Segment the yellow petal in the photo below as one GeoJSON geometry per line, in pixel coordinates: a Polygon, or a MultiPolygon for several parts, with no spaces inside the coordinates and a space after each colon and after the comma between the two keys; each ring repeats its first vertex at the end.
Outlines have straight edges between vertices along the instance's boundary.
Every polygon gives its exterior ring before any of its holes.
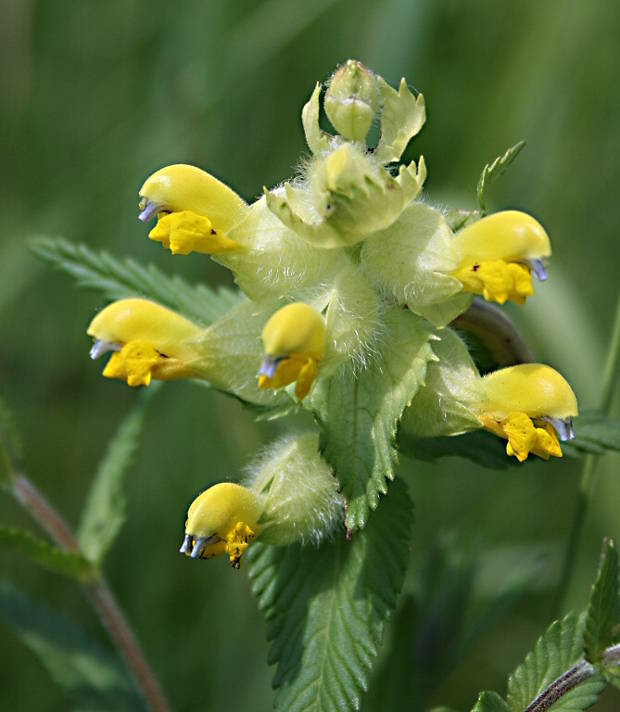
{"type": "Polygon", "coordinates": [[[192,252],[199,252],[205,254],[215,254],[240,249],[239,245],[231,240],[222,232],[216,231],[209,219],[189,210],[167,214],[161,214],[156,225],[149,233],[149,239],[161,242],[164,247],[169,248],[172,254],[179,254],[186,255],[192,252]]]}
{"type": "Polygon", "coordinates": [[[309,358],[299,372],[297,379],[295,391],[296,396],[301,400],[307,395],[316,377],[317,371],[317,364],[315,360],[311,358],[309,358]]]}
{"type": "Polygon", "coordinates": [[[208,218],[217,232],[226,233],[247,214],[248,208],[244,201],[230,188],[206,172],[194,166],[183,164],[174,164],[158,170],[147,179],[140,190],[140,196],[144,203],[151,203],[168,212],[190,211],[208,218]]]}
{"type": "Polygon", "coordinates": [[[533,290],[530,269],[527,265],[501,260],[492,260],[479,262],[459,268],[451,274],[463,283],[463,291],[481,295],[488,301],[494,301],[502,305],[507,299],[523,305],[528,296],[534,294],[533,290]]]}
{"type": "Polygon", "coordinates": [[[532,363],[513,366],[495,371],[484,376],[481,383],[483,396],[476,409],[480,413],[496,416],[500,419],[505,418],[509,412],[523,412],[534,418],[546,416],[561,419],[578,415],[577,401],[569,384],[556,370],[544,364],[532,363]]]}
{"type": "Polygon", "coordinates": [[[262,332],[262,339],[266,353],[275,357],[299,356],[304,358],[309,356],[319,361],[323,358],[325,350],[325,323],[321,315],[313,308],[302,302],[297,302],[285,306],[275,312],[267,322],[262,332]]]}

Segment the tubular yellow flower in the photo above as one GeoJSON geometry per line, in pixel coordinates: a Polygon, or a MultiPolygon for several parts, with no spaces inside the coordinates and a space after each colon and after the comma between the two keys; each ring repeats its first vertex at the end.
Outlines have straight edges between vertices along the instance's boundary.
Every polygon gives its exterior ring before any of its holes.
{"type": "Polygon", "coordinates": [[[451,244],[460,266],[451,274],[463,283],[463,291],[483,295],[487,301],[495,301],[502,304],[509,299],[523,305],[528,296],[533,294],[531,271],[542,281],[547,277],[543,261],[552,254],[549,239],[544,229],[533,217],[518,211],[504,211],[485,217],[465,228],[454,237],[451,244]]]}
{"type": "Polygon", "coordinates": [[[180,315],[153,302],[137,297],[114,302],[98,313],[90,323],[87,333],[96,340],[90,351],[91,358],[96,359],[108,352],[113,352],[103,372],[104,377],[125,380],[129,386],[149,385],[152,378],[166,380],[186,377],[193,374],[191,364],[195,357],[194,344],[202,332],[200,328],[180,315]]]}
{"type": "Polygon", "coordinates": [[[241,558],[251,542],[260,532],[258,521],[264,509],[264,501],[259,495],[240,485],[232,483],[219,483],[202,492],[190,505],[185,528],[185,534],[180,552],[192,558],[213,558],[224,553],[228,554],[230,563],[233,568],[239,568],[241,558]]]}
{"type": "Polygon", "coordinates": [[[239,249],[238,245],[228,238],[226,233],[246,215],[248,208],[242,199],[230,188],[206,172],[191,165],[177,164],[160,169],[147,179],[140,190],[140,220],[147,223],[156,213],[159,221],[149,234],[149,238],[160,242],[174,254],[188,254],[193,251],[211,254],[239,249]]]}
{"type": "Polygon", "coordinates": [[[278,310],[266,323],[261,336],[266,354],[265,358],[258,373],[258,385],[260,389],[272,388],[277,389],[296,381],[295,393],[298,398],[303,399],[308,393],[317,373],[318,362],[323,358],[325,351],[325,322],[316,310],[304,303],[298,302],[288,305],[278,310]]]}
{"type": "Polygon", "coordinates": [[[547,365],[533,363],[508,367],[486,375],[482,380],[483,395],[477,407],[478,419],[486,429],[508,440],[506,450],[508,454],[516,456],[519,461],[524,461],[531,452],[545,459],[551,456],[562,457],[558,440],[573,439],[572,418],[578,414],[577,402],[571,387],[559,373],[547,365]]]}

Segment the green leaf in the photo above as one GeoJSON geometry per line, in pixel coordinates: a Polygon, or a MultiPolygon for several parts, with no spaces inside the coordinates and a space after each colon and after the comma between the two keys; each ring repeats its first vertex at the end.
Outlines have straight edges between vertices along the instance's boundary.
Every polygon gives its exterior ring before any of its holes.
{"type": "Polygon", "coordinates": [[[514,458],[509,457],[506,453],[504,441],[488,432],[481,430],[456,436],[444,437],[415,437],[403,431],[399,432],[399,446],[402,453],[414,459],[430,462],[434,462],[444,457],[462,457],[488,469],[505,469],[512,466],[525,466],[514,458]]]}
{"type": "Polygon", "coordinates": [[[98,645],[91,641],[77,625],[41,605],[35,603],[5,584],[0,584],[0,617],[25,645],[38,657],[50,676],[65,692],[73,704],[93,712],[126,711],[144,709],[144,705],[136,692],[118,660],[98,645]]]}
{"type": "Polygon", "coordinates": [[[472,712],[510,712],[510,707],[496,692],[490,691],[485,691],[480,694],[474,707],[472,708],[472,712]]]}
{"type": "Polygon", "coordinates": [[[504,154],[499,156],[491,163],[484,166],[477,185],[477,195],[478,201],[482,215],[486,214],[486,199],[485,192],[488,186],[498,177],[502,175],[525,146],[525,141],[521,141],[506,150],[504,154]]]}
{"type": "Polygon", "coordinates": [[[599,662],[605,650],[610,644],[620,641],[620,602],[618,554],[612,539],[604,539],[599,569],[591,591],[588,607],[584,635],[584,647],[586,659],[593,663],[599,662]]]}
{"type": "Polygon", "coordinates": [[[26,531],[13,528],[0,527],[0,544],[18,553],[26,556],[35,563],[54,572],[85,582],[91,579],[95,572],[90,562],[79,552],[66,552],[56,547],[26,531]]]}
{"type": "Polygon", "coordinates": [[[176,275],[171,277],[163,273],[153,265],[143,266],[131,259],[120,260],[103,251],[96,252],[83,245],[72,243],[61,238],[38,237],[29,241],[34,252],[49,263],[73,277],[79,286],[99,290],[107,299],[114,300],[135,296],[147,298],[174,310],[196,322],[205,325],[212,323],[240,301],[243,295],[235,291],[220,287],[215,291],[202,284],[192,286],[176,275]]]}
{"type": "Polygon", "coordinates": [[[606,653],[603,657],[602,665],[600,669],[607,682],[620,690],[620,645],[616,645],[611,648],[607,649],[606,653]]]}
{"type": "Polygon", "coordinates": [[[22,448],[21,441],[12,412],[0,395],[0,486],[10,486],[14,480],[13,466],[14,460],[21,458],[22,448]]]}
{"type": "MultiPolygon", "coordinates": [[[[405,454],[415,459],[432,462],[448,456],[462,457],[489,469],[504,469],[515,466],[524,467],[525,463],[518,463],[515,458],[506,456],[505,441],[488,432],[480,430],[453,437],[416,437],[402,430],[399,435],[399,449],[405,454]]],[[[578,416],[574,421],[575,440],[561,443],[562,452],[566,458],[579,458],[588,453],[602,454],[608,451],[620,451],[620,419],[593,412],[587,412],[578,416]]],[[[532,457],[531,461],[536,462],[538,458],[532,457]]]]}
{"type": "Polygon", "coordinates": [[[321,450],[334,469],[347,504],[346,525],[351,530],[364,528],[370,512],[378,507],[380,494],[387,493],[387,480],[394,479],[394,467],[397,457],[394,440],[400,418],[424,380],[428,362],[435,358],[430,346],[431,328],[427,322],[400,308],[392,307],[385,315],[384,347],[380,356],[356,376],[348,363],[331,378],[318,383],[311,397],[311,403],[321,427],[321,450]]]}
{"type": "Polygon", "coordinates": [[[560,621],[555,621],[537,642],[534,649],[526,656],[525,660],[509,678],[508,689],[508,702],[513,712],[522,712],[553,682],[577,664],[578,668],[571,673],[576,684],[558,699],[549,709],[555,712],[575,712],[587,709],[597,701],[605,686],[604,680],[594,672],[589,664],[582,660],[585,615],[578,616],[573,612],[560,621]]]}
{"type": "Polygon", "coordinates": [[[580,414],[574,421],[575,440],[562,444],[562,448],[565,454],[570,457],[581,457],[584,453],[601,454],[607,451],[620,451],[620,418],[611,417],[599,412],[591,411],[580,414]]]}
{"type": "Polygon", "coordinates": [[[394,609],[408,563],[413,514],[412,506],[403,483],[397,480],[383,505],[371,518],[367,527],[348,541],[341,531],[333,542],[324,543],[318,550],[309,546],[272,547],[255,543],[248,552],[253,591],[266,618],[271,645],[268,662],[278,664],[273,683],[276,691],[275,708],[292,712],[311,709],[317,712],[359,710],[361,694],[367,689],[370,673],[382,639],[386,620],[394,609]]]}
{"type": "Polygon", "coordinates": [[[142,394],[138,403],[130,413],[122,422],[109,444],[92,483],[83,511],[80,525],[77,536],[82,551],[89,560],[96,564],[101,562],[120,530],[126,518],[126,501],[122,488],[123,480],[137,447],[147,405],[156,390],[152,386],[142,394]]]}

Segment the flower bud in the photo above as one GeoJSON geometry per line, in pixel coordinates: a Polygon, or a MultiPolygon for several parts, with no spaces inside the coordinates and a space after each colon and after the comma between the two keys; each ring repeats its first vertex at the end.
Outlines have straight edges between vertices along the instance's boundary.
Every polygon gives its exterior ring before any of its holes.
{"type": "Polygon", "coordinates": [[[247,214],[247,206],[233,190],[206,172],[191,165],[177,164],[162,168],[147,179],[140,190],[140,220],[147,223],[154,214],[158,215],[158,223],[149,234],[150,238],[160,242],[174,254],[187,254],[193,250],[209,254],[229,251],[238,247],[225,234],[247,214]]]}
{"type": "Polygon", "coordinates": [[[523,212],[511,210],[493,214],[469,225],[455,236],[451,243],[452,251],[458,262],[458,268],[451,274],[462,282],[464,291],[483,295],[486,300],[502,304],[508,299],[521,304],[533,293],[530,271],[533,271],[540,280],[547,279],[543,259],[552,255],[549,239],[543,227],[532,217],[523,212]]]}
{"type": "Polygon", "coordinates": [[[138,298],[130,298],[114,302],[99,312],[90,323],[87,333],[96,340],[90,352],[91,358],[95,359],[108,352],[114,352],[103,372],[104,377],[124,379],[130,386],[149,385],[152,378],[164,380],[186,377],[193,374],[191,365],[196,357],[197,342],[202,332],[200,328],[180,315],[153,302],[138,298]]]}
{"type": "Polygon", "coordinates": [[[325,324],[321,315],[307,304],[296,302],[281,308],[267,321],[261,335],[266,354],[265,358],[258,373],[259,378],[258,382],[259,388],[281,388],[295,381],[296,385],[295,391],[298,398],[303,399],[307,394],[316,376],[318,362],[323,358],[325,351],[325,324]]]}
{"type": "Polygon", "coordinates": [[[346,139],[363,142],[370,128],[378,109],[379,104],[377,80],[376,76],[361,63],[354,60],[349,60],[337,70],[330,80],[324,101],[324,109],[330,121],[336,130],[346,139]]]}
{"type": "Polygon", "coordinates": [[[250,543],[260,531],[259,520],[265,505],[264,497],[240,485],[232,483],[219,483],[202,492],[191,504],[188,513],[185,530],[185,535],[180,552],[192,558],[202,558],[209,559],[224,553],[228,554],[231,565],[239,569],[241,557],[250,543]]]}

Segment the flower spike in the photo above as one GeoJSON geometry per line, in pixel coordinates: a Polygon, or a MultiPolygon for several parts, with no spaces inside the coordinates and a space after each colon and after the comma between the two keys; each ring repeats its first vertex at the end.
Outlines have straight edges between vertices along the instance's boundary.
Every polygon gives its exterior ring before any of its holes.
{"type": "Polygon", "coordinates": [[[246,215],[247,207],[241,198],[227,186],[206,172],[191,165],[177,164],[160,169],[147,179],[140,190],[139,219],[146,223],[156,214],[158,218],[157,224],[149,233],[150,239],[160,242],[174,254],[188,254],[193,251],[209,254],[226,252],[239,249],[238,245],[228,238],[226,233],[246,215]]]}
{"type": "Polygon", "coordinates": [[[266,323],[261,336],[265,350],[266,356],[258,373],[258,385],[260,389],[272,388],[277,389],[296,381],[295,393],[298,398],[303,399],[308,393],[317,373],[318,362],[323,358],[325,351],[325,323],[320,314],[311,307],[298,301],[278,310],[266,323]]]}
{"type": "Polygon", "coordinates": [[[172,311],[145,299],[131,298],[114,302],[98,313],[90,323],[87,333],[96,340],[90,351],[91,358],[95,359],[108,352],[113,352],[103,372],[104,377],[125,380],[129,386],[149,385],[152,379],[167,380],[185,377],[194,374],[190,364],[196,359],[195,344],[202,331],[193,323],[172,311]]]}
{"type": "Polygon", "coordinates": [[[264,499],[249,489],[235,483],[219,483],[202,492],[192,503],[188,511],[184,538],[179,552],[193,558],[211,559],[224,553],[228,554],[230,563],[233,568],[239,569],[241,557],[260,530],[258,522],[264,508],[264,499]]]}
{"type": "Polygon", "coordinates": [[[460,264],[452,274],[463,284],[463,291],[482,295],[488,301],[495,301],[502,304],[508,299],[523,305],[528,296],[533,294],[531,271],[542,281],[547,277],[543,260],[552,255],[549,239],[543,227],[531,216],[519,211],[503,211],[484,218],[470,225],[457,234],[452,241],[452,247],[460,264]]]}
{"type": "Polygon", "coordinates": [[[535,363],[514,366],[498,370],[487,375],[482,379],[483,396],[477,408],[479,420],[486,429],[508,440],[506,450],[509,455],[514,455],[521,462],[526,460],[530,451],[546,460],[551,456],[562,457],[562,452],[557,439],[568,440],[573,438],[572,417],[578,415],[578,405],[571,387],[559,373],[547,365],[535,363]]]}

